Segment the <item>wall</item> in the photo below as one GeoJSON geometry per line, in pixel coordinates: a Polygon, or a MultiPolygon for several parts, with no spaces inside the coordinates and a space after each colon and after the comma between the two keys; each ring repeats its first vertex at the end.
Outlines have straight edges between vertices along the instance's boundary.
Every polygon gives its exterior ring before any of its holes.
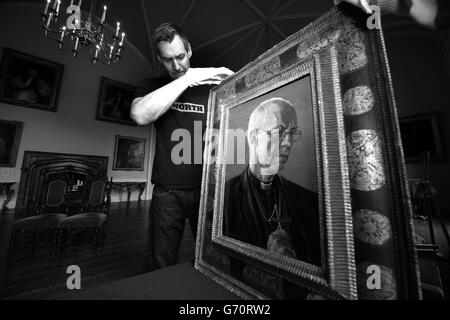
{"type": "MultiPolygon", "coordinates": [[[[441,33],[430,30],[423,29],[413,25],[406,25],[385,30],[385,37],[398,111],[399,118],[437,111],[439,115],[439,119],[444,151],[446,159],[432,161],[430,165],[430,181],[438,193],[438,199],[441,209],[448,214],[450,210],[450,204],[447,199],[450,189],[450,129],[448,125],[450,121],[450,72],[449,33],[441,33]]],[[[421,163],[407,163],[408,179],[421,179],[421,163]]]]}
{"type": "MultiPolygon", "coordinates": [[[[132,85],[137,85],[145,78],[149,77],[150,70],[147,62],[139,52],[127,43],[123,58],[119,63],[107,66],[101,64],[93,65],[89,62],[87,51],[82,50],[78,58],[74,58],[69,51],[64,52],[59,50],[54,42],[48,40],[44,37],[39,16],[43,5],[2,3],[0,7],[0,50],[6,47],[59,63],[64,65],[64,69],[57,107],[57,112],[50,112],[0,103],[0,119],[22,121],[24,125],[15,168],[0,168],[0,180],[20,181],[20,172],[24,151],[28,150],[108,156],[109,160],[108,174],[116,181],[132,180],[137,181],[147,181],[149,174],[150,127],[136,127],[95,120],[98,96],[100,85],[100,78],[104,77],[132,85]],[[112,171],[113,155],[116,135],[131,136],[147,139],[144,171],[112,171]]],[[[112,201],[126,201],[126,195],[112,194],[112,201]]],[[[8,207],[12,209],[15,205],[15,197],[8,207]]],[[[146,192],[143,198],[147,198],[150,192],[146,192]]],[[[17,191],[18,184],[14,187],[17,191]]],[[[132,200],[137,198],[133,195],[132,200]]]]}

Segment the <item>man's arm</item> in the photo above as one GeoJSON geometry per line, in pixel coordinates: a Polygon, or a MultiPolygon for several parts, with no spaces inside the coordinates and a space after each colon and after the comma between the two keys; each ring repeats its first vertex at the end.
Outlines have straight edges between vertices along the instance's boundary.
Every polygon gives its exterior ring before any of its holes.
{"type": "Polygon", "coordinates": [[[132,103],[130,117],[139,125],[145,125],[153,122],[156,120],[170,108],[176,100],[188,87],[186,80],[182,78],[186,75],[184,75],[179,78],[174,80],[162,87],[151,92],[145,96],[136,98],[132,103]]]}
{"type": "Polygon", "coordinates": [[[230,69],[222,67],[220,68],[189,68],[185,74],[162,87],[150,93],[143,97],[137,98],[132,102],[131,112],[130,116],[138,125],[145,125],[154,122],[170,108],[176,100],[187,88],[202,85],[213,85],[218,84],[233,73],[230,69]]]}

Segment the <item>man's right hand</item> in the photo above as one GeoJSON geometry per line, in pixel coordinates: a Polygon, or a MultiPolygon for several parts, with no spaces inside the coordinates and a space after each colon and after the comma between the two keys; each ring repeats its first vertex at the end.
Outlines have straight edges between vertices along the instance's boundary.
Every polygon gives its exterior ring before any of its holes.
{"type": "Polygon", "coordinates": [[[223,67],[215,68],[211,67],[209,68],[189,68],[184,75],[186,79],[188,86],[191,87],[202,85],[216,85],[221,83],[225,79],[234,73],[234,72],[227,68],[223,67]]]}

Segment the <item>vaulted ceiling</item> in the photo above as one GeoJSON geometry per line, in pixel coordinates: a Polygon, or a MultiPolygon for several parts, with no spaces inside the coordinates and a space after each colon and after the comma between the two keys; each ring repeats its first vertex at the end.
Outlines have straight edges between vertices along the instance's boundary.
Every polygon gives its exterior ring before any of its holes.
{"type": "MultiPolygon", "coordinates": [[[[82,10],[88,12],[93,4],[95,15],[100,16],[103,10],[103,4],[108,6],[106,20],[109,25],[114,26],[119,21],[129,43],[137,49],[147,60],[154,76],[163,72],[155,56],[151,40],[151,31],[162,22],[172,22],[182,27],[189,38],[193,49],[192,66],[226,66],[236,71],[254,59],[259,55],[293,33],[299,30],[324,13],[332,8],[334,0],[177,0],[82,0],[82,10]]],[[[19,2],[25,4],[44,7],[45,0],[32,0],[22,1],[0,0],[0,2],[19,2]]],[[[71,0],[62,0],[62,7],[67,6],[71,0]]],[[[81,0],[74,0],[75,4],[81,0]]]]}
{"type": "MultiPolygon", "coordinates": [[[[237,70],[274,45],[301,28],[332,7],[332,0],[191,0],[134,0],[130,1],[110,0],[103,0],[108,7],[108,16],[112,19],[120,19],[123,23],[124,29],[128,30],[129,39],[148,59],[156,73],[161,73],[151,43],[151,31],[162,22],[172,22],[183,28],[191,43],[193,50],[192,65],[197,66],[226,66],[232,69],[237,70]]],[[[101,12],[101,0],[99,0],[97,12],[101,12]]]]}

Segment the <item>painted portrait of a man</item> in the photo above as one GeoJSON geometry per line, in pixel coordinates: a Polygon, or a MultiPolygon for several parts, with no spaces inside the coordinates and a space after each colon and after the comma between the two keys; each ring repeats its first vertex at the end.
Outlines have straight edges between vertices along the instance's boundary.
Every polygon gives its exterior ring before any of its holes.
{"type": "MultiPolygon", "coordinates": [[[[303,172],[294,166],[285,172],[288,163],[302,161],[297,152],[293,157],[293,151],[302,141],[302,131],[307,130],[310,136],[313,126],[310,119],[305,123],[298,113],[313,112],[304,107],[300,110],[282,93],[290,88],[285,88],[266,96],[253,107],[248,119],[246,131],[246,139],[248,156],[246,164],[237,175],[227,179],[225,186],[223,221],[223,234],[230,237],[258,247],[320,266],[320,242],[319,203],[316,185],[305,187],[299,184],[302,180],[297,176],[306,175],[314,178],[316,173],[311,170],[303,172]]],[[[309,148],[304,150],[303,156],[315,159],[314,144],[309,143],[309,148]]],[[[291,85],[291,87],[300,86],[308,87],[309,78],[305,79],[291,85]]],[[[306,96],[302,98],[310,101],[303,105],[310,105],[311,93],[305,90],[306,96]]]]}

